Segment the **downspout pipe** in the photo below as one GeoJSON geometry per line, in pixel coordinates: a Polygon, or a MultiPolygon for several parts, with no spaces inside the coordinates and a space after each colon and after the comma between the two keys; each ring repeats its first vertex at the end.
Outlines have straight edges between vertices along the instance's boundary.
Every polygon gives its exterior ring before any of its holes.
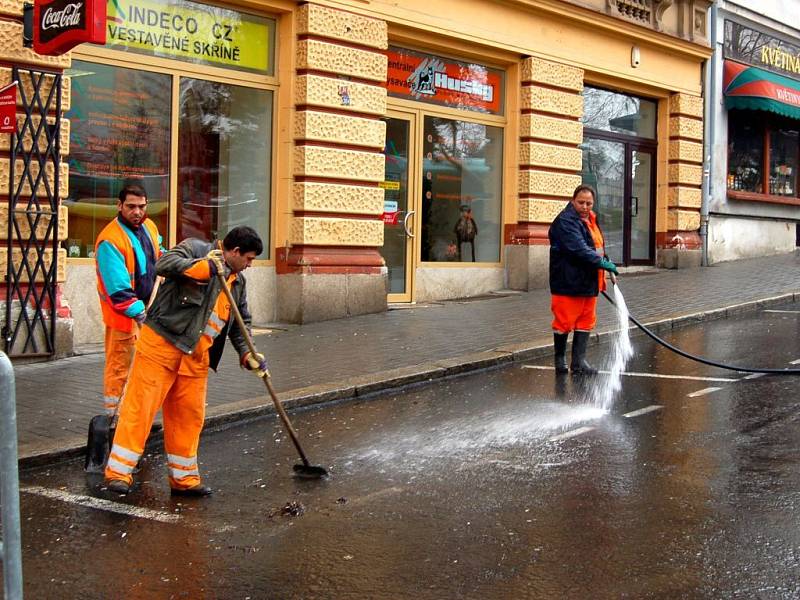
{"type": "Polygon", "coordinates": [[[716,144],[717,107],[718,103],[717,78],[719,60],[717,14],[717,3],[712,3],[710,13],[710,26],[712,49],[712,55],[704,64],[704,79],[703,83],[705,96],[704,109],[704,164],[700,214],[701,219],[699,232],[702,247],[701,260],[701,266],[709,266],[708,248],[710,199],[713,192],[714,162],[714,151],[716,144]]]}

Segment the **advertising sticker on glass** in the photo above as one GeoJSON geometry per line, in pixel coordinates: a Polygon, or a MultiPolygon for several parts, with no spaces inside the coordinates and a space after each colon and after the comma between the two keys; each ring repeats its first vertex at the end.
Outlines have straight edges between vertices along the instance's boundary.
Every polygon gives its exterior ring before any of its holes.
{"type": "Polygon", "coordinates": [[[432,55],[395,47],[388,49],[388,70],[387,87],[389,95],[419,101],[483,113],[503,114],[503,92],[504,76],[502,71],[473,63],[467,63],[432,55]]]}
{"type": "Polygon", "coordinates": [[[274,71],[274,38],[275,24],[273,20],[228,9],[182,0],[169,0],[165,2],[153,0],[108,0],[107,17],[107,44],[110,48],[220,67],[225,67],[271,75],[274,71]]]}

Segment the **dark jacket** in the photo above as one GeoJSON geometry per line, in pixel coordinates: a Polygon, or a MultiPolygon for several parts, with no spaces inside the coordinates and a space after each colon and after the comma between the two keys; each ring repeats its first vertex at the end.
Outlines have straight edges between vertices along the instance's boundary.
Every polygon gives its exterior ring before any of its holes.
{"type": "Polygon", "coordinates": [[[595,249],[593,238],[588,228],[570,202],[559,214],[550,226],[549,233],[550,246],[549,277],[551,294],[586,297],[597,296],[599,292],[598,269],[603,256],[595,249]]]}
{"type": "MultiPolygon", "coordinates": [[[[216,275],[207,282],[200,282],[183,275],[186,270],[198,261],[204,260],[215,245],[198,239],[189,238],[163,254],[156,264],[156,273],[165,278],[147,315],[146,324],[184,353],[190,354],[196,346],[202,335],[218,297],[222,290],[216,275]]],[[[216,338],[209,352],[210,367],[216,370],[222,355],[226,335],[242,357],[249,349],[231,311],[231,316],[223,329],[216,338]]],[[[246,280],[241,272],[230,289],[248,330],[251,322],[246,297],[246,280]]]]}

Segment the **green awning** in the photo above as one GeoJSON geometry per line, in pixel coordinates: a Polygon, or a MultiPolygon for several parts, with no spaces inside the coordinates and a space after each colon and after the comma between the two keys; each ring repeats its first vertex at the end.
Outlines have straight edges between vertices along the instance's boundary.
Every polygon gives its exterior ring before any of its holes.
{"type": "Polygon", "coordinates": [[[800,81],[761,69],[727,60],[724,65],[724,84],[725,104],[728,109],[736,108],[741,109],[769,111],[781,115],[800,120],[800,81]]]}

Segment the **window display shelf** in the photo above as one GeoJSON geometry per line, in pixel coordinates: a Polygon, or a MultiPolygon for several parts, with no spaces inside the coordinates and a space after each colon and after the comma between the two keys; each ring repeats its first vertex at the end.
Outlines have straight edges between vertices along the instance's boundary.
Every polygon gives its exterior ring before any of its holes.
{"type": "Polygon", "coordinates": [[[781,196],[750,192],[737,191],[728,189],[727,194],[727,198],[730,200],[743,201],[750,201],[789,205],[800,206],[800,198],[791,196],[781,196]]]}

